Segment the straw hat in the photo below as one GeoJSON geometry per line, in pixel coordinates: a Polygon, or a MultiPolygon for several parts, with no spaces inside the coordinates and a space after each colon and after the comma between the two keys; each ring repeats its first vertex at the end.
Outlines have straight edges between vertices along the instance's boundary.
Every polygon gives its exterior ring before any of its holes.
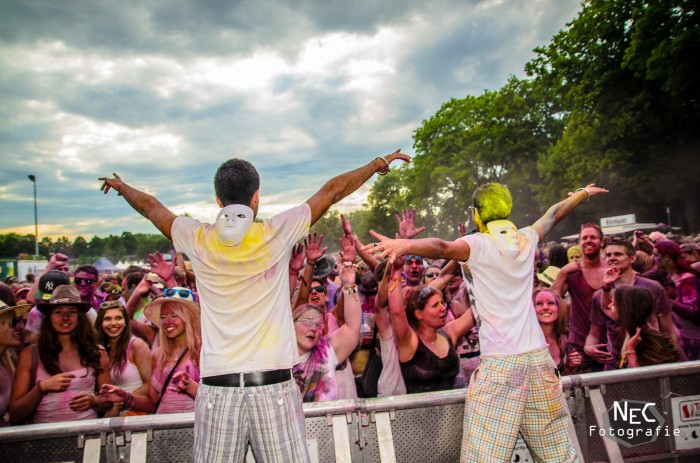
{"type": "Polygon", "coordinates": [[[187,307],[199,316],[200,312],[200,306],[194,300],[191,290],[181,287],[177,287],[173,288],[167,288],[164,292],[164,296],[157,298],[147,305],[143,310],[144,315],[153,325],[158,326],[160,325],[160,318],[161,306],[166,302],[177,302],[187,307]]]}
{"type": "Polygon", "coordinates": [[[552,285],[556,279],[560,271],[560,267],[550,265],[542,272],[537,274],[538,280],[548,286],[552,285]]]}
{"type": "Polygon", "coordinates": [[[68,285],[59,285],[53,292],[49,301],[47,302],[41,302],[37,304],[36,308],[45,315],[49,313],[53,308],[63,306],[76,306],[81,312],[86,312],[91,308],[91,304],[82,301],[78,290],[74,286],[68,285]]]}
{"type": "Polygon", "coordinates": [[[16,306],[9,306],[4,302],[0,300],[0,316],[6,313],[6,312],[13,311],[15,317],[21,316],[26,313],[31,309],[31,305],[27,304],[20,305],[16,306]]]}

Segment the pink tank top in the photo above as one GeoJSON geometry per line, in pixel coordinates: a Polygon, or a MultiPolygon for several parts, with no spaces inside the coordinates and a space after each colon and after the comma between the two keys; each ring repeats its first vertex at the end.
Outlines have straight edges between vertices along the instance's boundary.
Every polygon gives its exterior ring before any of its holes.
{"type": "Polygon", "coordinates": [[[113,384],[120,387],[128,392],[132,392],[143,385],[139,371],[137,366],[129,361],[131,354],[132,346],[135,339],[133,335],[129,342],[126,353],[127,361],[122,372],[117,371],[116,365],[111,367],[110,374],[113,384]]]}
{"type": "MultiPolygon", "coordinates": [[[[81,369],[68,372],[75,375],[66,391],[60,392],[51,392],[45,395],[41,400],[36,410],[34,415],[31,419],[31,423],[49,423],[69,421],[73,421],[97,418],[97,413],[93,408],[80,412],[76,412],[70,408],[69,403],[73,397],[81,393],[94,393],[96,381],[93,368],[81,368],[81,369]]],[[[36,382],[48,379],[52,376],[46,372],[40,360],[37,364],[36,382]]]]}
{"type": "MultiPolygon", "coordinates": [[[[186,393],[180,392],[177,388],[177,380],[171,379],[170,384],[166,387],[156,414],[179,413],[190,412],[194,411],[195,400],[186,393]]],[[[153,372],[151,378],[151,383],[154,390],[160,394],[163,387],[163,383],[170,372],[171,367],[162,368],[156,367],[153,372]]],[[[174,372],[185,371],[188,366],[191,379],[197,382],[200,382],[200,374],[190,358],[185,362],[181,362],[174,372]]]]}

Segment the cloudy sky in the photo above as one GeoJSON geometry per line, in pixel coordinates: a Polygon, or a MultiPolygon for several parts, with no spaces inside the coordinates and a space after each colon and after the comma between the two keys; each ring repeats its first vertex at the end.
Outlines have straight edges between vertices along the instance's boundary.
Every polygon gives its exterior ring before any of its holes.
{"type": "MultiPolygon", "coordinates": [[[[176,214],[186,212],[205,222],[216,217],[212,178],[217,165],[234,156],[252,161],[262,175],[260,216],[267,217],[306,200],[331,177],[399,148],[413,155],[412,132],[448,99],[500,88],[511,74],[521,76],[534,47],[544,44],[578,13],[580,2],[572,0],[346,0],[248,1],[226,0],[121,1],[89,0],[3,0],[0,5],[0,232],[34,233],[33,190],[28,174],[37,176],[39,236],[104,236],[124,231],[154,233],[158,231],[116,195],[102,196],[97,178],[117,171],[126,183],[155,195],[176,214]]],[[[343,211],[360,207],[370,184],[340,204],[343,211]]]]}

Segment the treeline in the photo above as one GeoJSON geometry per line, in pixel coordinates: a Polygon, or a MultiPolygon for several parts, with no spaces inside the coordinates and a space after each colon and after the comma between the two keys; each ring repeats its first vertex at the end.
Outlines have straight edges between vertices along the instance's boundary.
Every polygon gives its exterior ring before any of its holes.
{"type": "Polygon", "coordinates": [[[670,207],[672,225],[683,227],[686,232],[700,230],[700,155],[700,32],[698,2],[681,0],[585,0],[579,15],[546,45],[535,49],[535,58],[525,65],[526,79],[511,78],[501,89],[448,101],[414,132],[415,159],[412,165],[394,170],[374,183],[364,215],[367,223],[382,234],[396,231],[394,213],[404,207],[415,207],[421,225],[430,227],[430,233],[445,238],[456,237],[455,223],[465,220],[473,189],[479,184],[495,181],[509,185],[515,199],[513,221],[520,226],[531,223],[551,204],[565,197],[566,193],[591,181],[612,191],[605,201],[596,201],[595,209],[582,207],[556,231],[561,234],[576,233],[576,224],[606,216],[636,213],[639,222],[666,222],[666,206],[670,207]]]}
{"type": "MultiPolygon", "coordinates": [[[[111,235],[104,238],[94,236],[88,241],[82,236],[76,237],[72,242],[66,237],[61,237],[54,241],[48,237],[42,238],[39,243],[39,254],[42,259],[46,259],[55,253],[63,253],[72,258],[78,259],[79,263],[90,262],[100,257],[104,257],[115,263],[125,258],[140,260],[145,259],[148,255],[156,250],[166,254],[172,247],[172,242],[160,234],[133,234],[129,232],[124,232],[119,236],[111,235]]],[[[0,235],[0,258],[16,258],[23,254],[33,256],[35,252],[35,242],[34,235],[19,235],[14,233],[0,235]]]]}

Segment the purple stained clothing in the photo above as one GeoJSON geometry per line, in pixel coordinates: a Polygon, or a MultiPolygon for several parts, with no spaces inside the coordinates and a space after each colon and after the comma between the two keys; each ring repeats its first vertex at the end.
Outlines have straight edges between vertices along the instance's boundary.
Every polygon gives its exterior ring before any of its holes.
{"type": "MultiPolygon", "coordinates": [[[[158,365],[153,372],[151,378],[151,384],[153,388],[162,398],[156,414],[194,412],[195,399],[191,397],[185,392],[180,392],[177,386],[178,381],[171,378],[170,382],[162,393],[163,383],[171,371],[172,367],[166,367],[162,369],[158,365]]],[[[196,382],[200,382],[200,374],[199,370],[194,364],[190,358],[185,362],[181,362],[175,370],[175,372],[184,371],[189,367],[190,379],[196,382]]]]}
{"type": "MultiPolygon", "coordinates": [[[[601,301],[603,290],[601,289],[595,292],[592,302],[591,309],[591,322],[596,323],[605,327],[607,334],[607,351],[612,354],[613,360],[609,362],[605,365],[605,370],[618,369],[621,357],[621,351],[626,335],[625,331],[619,324],[608,317],[603,312],[601,308],[601,301]]],[[[647,321],[656,330],[661,331],[659,327],[659,317],[669,314],[672,310],[671,304],[665,290],[658,282],[635,275],[633,286],[641,287],[650,291],[654,299],[654,307],[647,321]]]]}
{"type": "Polygon", "coordinates": [[[334,351],[328,336],[321,338],[315,347],[305,355],[300,358],[298,363],[293,368],[293,376],[300,390],[304,402],[318,402],[323,401],[336,400],[338,392],[335,369],[338,364],[337,358],[334,351]]]}
{"type": "Polygon", "coordinates": [[[331,282],[326,281],[325,286],[326,284],[327,298],[326,307],[328,312],[330,312],[334,309],[336,301],[336,294],[341,286],[335,284],[331,282]]]}
{"type": "Polygon", "coordinates": [[[682,276],[676,283],[676,300],[672,302],[674,308],[673,319],[675,324],[679,331],[681,344],[684,352],[688,360],[700,360],[700,326],[678,315],[678,310],[674,310],[679,306],[686,310],[696,311],[699,309],[698,304],[698,290],[695,276],[689,273],[682,276]]]}
{"type": "MultiPolygon", "coordinates": [[[[66,372],[76,375],[72,379],[67,390],[60,392],[50,392],[43,396],[36,409],[35,413],[29,420],[31,424],[46,423],[51,423],[69,421],[74,421],[97,418],[97,412],[92,408],[79,412],[72,410],[69,405],[70,401],[78,394],[88,394],[95,393],[97,379],[92,368],[80,368],[82,369],[66,372]]],[[[54,376],[46,372],[40,360],[37,362],[36,382],[47,380],[54,376]]]]}
{"type": "Polygon", "coordinates": [[[571,304],[569,316],[569,334],[568,343],[576,345],[584,345],[587,336],[590,330],[591,314],[591,301],[596,290],[591,287],[586,280],[581,269],[568,274],[566,278],[566,283],[569,289],[569,293],[571,297],[571,304]]]}

